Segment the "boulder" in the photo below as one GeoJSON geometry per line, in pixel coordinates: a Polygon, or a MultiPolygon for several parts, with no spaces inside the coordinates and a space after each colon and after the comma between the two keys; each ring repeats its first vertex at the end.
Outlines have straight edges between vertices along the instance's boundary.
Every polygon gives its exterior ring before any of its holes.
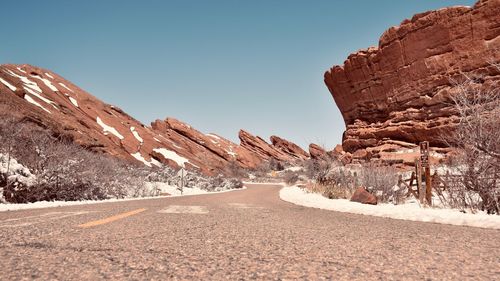
{"type": "Polygon", "coordinates": [[[312,159],[322,159],[326,157],[326,150],[324,149],[320,146],[316,144],[312,143],[309,146],[309,153],[312,159]]]}
{"type": "Polygon", "coordinates": [[[350,200],[351,201],[360,203],[365,204],[377,205],[378,202],[376,197],[372,194],[367,191],[364,187],[358,187],[352,196],[350,200]]]}

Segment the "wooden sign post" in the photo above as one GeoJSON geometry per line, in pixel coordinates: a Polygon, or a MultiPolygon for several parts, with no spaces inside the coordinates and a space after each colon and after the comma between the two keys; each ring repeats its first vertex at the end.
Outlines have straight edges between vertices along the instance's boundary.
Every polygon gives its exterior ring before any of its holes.
{"type": "Polygon", "coordinates": [[[180,178],[178,185],[178,189],[181,193],[181,195],[183,195],[183,191],[185,183],[184,184],[185,169],[182,167],[178,172],[177,174],[180,178]]]}
{"type": "MultiPolygon", "coordinates": [[[[432,205],[432,188],[431,175],[429,159],[429,142],[427,141],[422,141],[424,142],[420,142],[420,159],[421,167],[425,169],[425,198],[427,202],[428,205],[432,205]]],[[[419,197],[422,198],[422,196],[419,197]]]]}

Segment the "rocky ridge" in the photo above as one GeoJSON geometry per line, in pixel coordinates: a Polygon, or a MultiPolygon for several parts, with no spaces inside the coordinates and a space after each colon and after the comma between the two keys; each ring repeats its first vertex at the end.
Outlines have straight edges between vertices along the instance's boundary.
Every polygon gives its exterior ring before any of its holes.
{"type": "Polygon", "coordinates": [[[415,147],[421,141],[430,141],[433,161],[438,161],[448,152],[441,136],[442,132],[452,132],[458,120],[453,108],[451,98],[459,89],[454,81],[462,81],[465,75],[481,76],[480,83],[487,86],[500,79],[499,70],[490,64],[500,61],[500,0],[481,0],[472,7],[452,7],[418,14],[404,21],[398,26],[389,28],[380,38],[378,47],[371,47],[349,55],[343,66],[335,66],[324,73],[324,80],[343,116],[346,127],[343,138],[342,146],[347,153],[351,153],[354,159],[370,158],[392,163],[412,163],[419,152],[415,147]]]}
{"type": "Polygon", "coordinates": [[[248,133],[240,134],[241,146],[214,134],[204,134],[184,123],[172,118],[152,122],[151,126],[146,126],[117,107],[105,103],[53,72],[35,66],[6,64],[0,66],[0,114],[4,116],[12,116],[23,122],[32,122],[51,131],[54,135],[66,138],[94,152],[104,153],[131,161],[137,161],[147,166],[157,166],[168,165],[176,168],[183,167],[189,170],[198,170],[208,175],[219,174],[232,161],[242,168],[254,168],[273,158],[285,162],[292,162],[306,158],[296,145],[283,139],[276,147],[248,133]],[[290,146],[290,150],[283,149],[290,146]]]}

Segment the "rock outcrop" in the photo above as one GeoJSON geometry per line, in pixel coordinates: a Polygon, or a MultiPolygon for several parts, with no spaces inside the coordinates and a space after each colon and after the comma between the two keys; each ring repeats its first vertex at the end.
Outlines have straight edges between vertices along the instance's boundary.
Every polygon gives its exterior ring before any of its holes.
{"type": "Polygon", "coordinates": [[[309,153],[311,158],[314,159],[320,159],[325,158],[327,153],[325,149],[318,145],[313,143],[312,142],[309,146],[309,153]]]}
{"type": "Polygon", "coordinates": [[[240,142],[242,147],[250,151],[256,155],[260,158],[266,160],[273,158],[279,161],[284,162],[292,162],[296,160],[295,157],[287,153],[286,153],[270,144],[261,138],[253,135],[243,130],[240,130],[239,135],[240,142]]]}
{"type": "Polygon", "coordinates": [[[309,158],[309,154],[297,145],[277,136],[272,136],[271,135],[270,140],[273,146],[279,150],[298,159],[303,160],[309,158]]]}
{"type": "Polygon", "coordinates": [[[51,131],[55,135],[64,137],[92,151],[107,154],[131,161],[137,161],[147,166],[157,166],[168,165],[174,167],[184,167],[191,170],[198,170],[209,175],[219,174],[232,162],[243,168],[254,168],[273,158],[283,162],[295,162],[301,152],[296,145],[284,140],[277,147],[267,144],[264,140],[244,132],[241,146],[214,134],[204,134],[188,125],[172,118],[154,121],[149,128],[117,107],[105,103],[55,73],[41,68],[28,65],[0,65],[0,115],[14,117],[25,122],[32,122],[51,131]],[[284,142],[290,150],[282,150],[284,142]]]}
{"type": "Polygon", "coordinates": [[[361,50],[349,56],[342,66],[334,66],[324,74],[325,82],[342,114],[346,127],[342,144],[345,151],[353,153],[356,159],[356,150],[367,150],[369,157],[387,159],[386,153],[394,152],[399,149],[410,150],[421,141],[429,141],[432,147],[444,147],[442,133],[453,131],[458,119],[453,110],[451,96],[458,91],[458,86],[451,81],[463,81],[464,75],[481,75],[480,83],[489,84],[500,79],[500,72],[490,62],[500,62],[500,0],[484,0],[478,2],[472,7],[452,7],[418,14],[402,22],[400,26],[390,28],[380,37],[379,46],[361,50]]]}

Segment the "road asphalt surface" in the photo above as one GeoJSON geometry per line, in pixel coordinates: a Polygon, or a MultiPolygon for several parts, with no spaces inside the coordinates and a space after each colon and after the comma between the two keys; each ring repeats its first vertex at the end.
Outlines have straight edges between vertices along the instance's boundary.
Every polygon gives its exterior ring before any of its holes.
{"type": "Polygon", "coordinates": [[[250,185],[245,190],[216,194],[132,201],[6,212],[0,212],[0,280],[98,280],[102,279],[123,280],[432,280],[500,280],[500,231],[496,230],[407,221],[328,211],[294,205],[280,200],[278,185],[250,185]]]}

